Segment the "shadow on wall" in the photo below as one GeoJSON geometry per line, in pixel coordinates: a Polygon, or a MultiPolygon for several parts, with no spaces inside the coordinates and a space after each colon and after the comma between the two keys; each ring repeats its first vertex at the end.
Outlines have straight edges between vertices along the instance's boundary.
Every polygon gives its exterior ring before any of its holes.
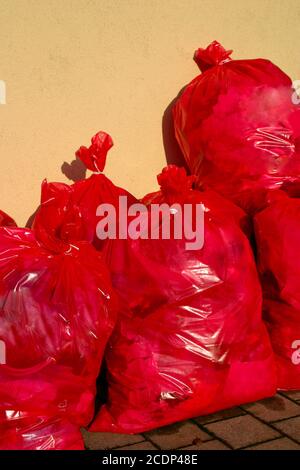
{"type": "MultiPolygon", "coordinates": [[[[167,164],[173,164],[185,168],[189,175],[189,171],[182,153],[175,136],[174,123],[172,113],[172,109],[181,92],[181,90],[177,97],[172,100],[165,110],[162,119],[162,135],[165,154],[167,164]]],[[[85,166],[80,159],[76,157],[71,163],[65,161],[61,166],[61,171],[70,181],[75,182],[85,179],[87,171],[85,166]]],[[[31,228],[38,209],[29,217],[26,225],[27,228],[31,228]]]]}
{"type": "Polygon", "coordinates": [[[167,164],[172,164],[176,165],[180,167],[184,167],[189,174],[189,171],[187,166],[183,155],[175,136],[174,121],[173,123],[172,109],[174,105],[181,93],[181,90],[177,97],[173,99],[164,112],[162,120],[162,134],[165,153],[167,164]]]}
{"type": "MultiPolygon", "coordinates": [[[[86,173],[87,171],[85,166],[81,161],[80,159],[76,158],[70,163],[64,162],[61,167],[61,170],[64,175],[70,180],[74,182],[85,179],[86,177],[86,173]]],[[[31,228],[35,218],[35,216],[38,210],[38,208],[37,208],[34,213],[30,216],[26,223],[26,228],[31,228]]]]}
{"type": "Polygon", "coordinates": [[[61,167],[61,170],[64,175],[70,180],[74,182],[85,179],[86,177],[86,173],[87,171],[85,166],[83,163],[80,159],[76,157],[71,163],[64,162],[61,167]]]}
{"type": "Polygon", "coordinates": [[[34,220],[39,208],[37,208],[34,212],[29,218],[26,223],[25,227],[28,228],[32,228],[32,223],[33,225],[34,220]]]}
{"type": "MultiPolygon", "coordinates": [[[[187,166],[180,148],[177,142],[175,135],[172,111],[173,106],[180,95],[182,91],[173,99],[164,112],[162,120],[162,132],[163,142],[167,164],[174,164],[178,166],[184,166],[188,172],[187,166]]],[[[80,159],[76,157],[71,163],[65,162],[62,164],[61,169],[62,173],[70,180],[74,182],[85,179],[87,171],[85,166],[80,159]]]]}

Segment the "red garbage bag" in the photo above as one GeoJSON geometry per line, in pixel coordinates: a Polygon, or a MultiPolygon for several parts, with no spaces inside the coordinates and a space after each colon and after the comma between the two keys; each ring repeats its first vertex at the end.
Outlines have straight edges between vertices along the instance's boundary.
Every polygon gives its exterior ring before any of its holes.
{"type": "Polygon", "coordinates": [[[176,239],[173,226],[170,239],[136,239],[118,240],[107,245],[105,251],[112,275],[113,284],[120,298],[120,310],[117,324],[106,352],[106,361],[108,372],[108,400],[93,423],[90,430],[129,433],[138,433],[175,422],[254,400],[273,395],[276,389],[275,364],[268,336],[261,317],[261,290],[253,257],[247,238],[240,229],[235,210],[231,218],[227,200],[223,214],[221,202],[222,198],[211,191],[203,192],[191,190],[192,178],[187,176],[183,168],[168,166],[158,178],[162,190],[145,197],[144,203],[171,204],[170,211],[191,203],[194,224],[197,203],[204,205],[204,245],[202,249],[191,250],[186,247],[187,238],[176,239]]]}
{"type": "Polygon", "coordinates": [[[78,426],[61,417],[36,416],[31,412],[27,414],[19,411],[6,411],[0,418],[0,450],[84,450],[81,432],[78,426]]]}
{"type": "MultiPolygon", "coordinates": [[[[72,185],[74,202],[79,208],[81,212],[83,221],[85,239],[91,241],[97,249],[103,249],[106,240],[100,240],[96,234],[96,228],[99,217],[97,214],[97,210],[100,204],[110,204],[115,208],[117,216],[115,221],[118,221],[119,205],[119,196],[126,196],[129,205],[137,201],[129,192],[116,186],[102,173],[105,166],[107,153],[113,145],[112,138],[106,133],[101,131],[92,137],[90,147],[80,147],[76,155],[93,174],[85,180],[76,182],[72,185]]],[[[118,236],[119,225],[117,223],[116,232],[116,236],[118,236]]]]}
{"type": "Polygon", "coordinates": [[[0,210],[0,226],[15,227],[17,226],[15,221],[8,215],[4,212],[0,210]]]}
{"type": "Polygon", "coordinates": [[[72,190],[65,185],[43,183],[42,190],[42,203],[35,220],[33,229],[9,228],[0,228],[0,340],[1,350],[0,373],[0,449],[59,449],[84,448],[80,435],[80,426],[86,426],[93,417],[96,382],[106,344],[115,323],[116,310],[109,275],[100,255],[83,237],[80,211],[74,205],[70,205],[72,190]]]}
{"type": "Polygon", "coordinates": [[[300,266],[299,262],[300,256],[299,238],[300,234],[300,199],[290,198],[281,190],[270,195],[271,200],[269,206],[255,216],[255,230],[258,254],[258,265],[262,280],[264,293],[264,315],[269,330],[278,368],[278,385],[279,389],[287,390],[300,389],[300,266]]]}
{"type": "Polygon", "coordinates": [[[264,204],[267,189],[284,188],[299,180],[300,168],[300,107],[293,98],[292,82],[288,76],[270,61],[262,59],[242,60],[232,60],[230,56],[232,52],[225,49],[215,40],[205,49],[199,48],[193,57],[203,73],[190,82],[176,102],[173,110],[175,134],[191,172],[197,175],[199,187],[210,187],[231,199],[249,213],[253,213],[264,204]]]}

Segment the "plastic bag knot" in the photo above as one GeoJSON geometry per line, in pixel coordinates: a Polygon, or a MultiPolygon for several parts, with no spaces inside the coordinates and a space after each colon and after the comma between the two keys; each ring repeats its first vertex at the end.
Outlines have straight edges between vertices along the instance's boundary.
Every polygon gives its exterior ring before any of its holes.
{"type": "Polygon", "coordinates": [[[157,177],[158,184],[160,185],[161,190],[167,200],[172,200],[180,195],[184,195],[192,189],[192,186],[196,179],[195,175],[189,176],[187,174],[185,168],[174,165],[167,165],[157,177]]]}
{"type": "Polygon", "coordinates": [[[113,145],[112,139],[110,135],[102,131],[101,131],[92,137],[90,147],[81,146],[77,151],[76,155],[84,164],[88,169],[94,172],[102,172],[105,166],[107,153],[113,145]]]}
{"type": "Polygon", "coordinates": [[[231,60],[230,56],[233,51],[231,50],[226,50],[218,41],[214,41],[206,48],[200,48],[196,50],[194,56],[194,60],[202,72],[216,65],[221,65],[231,60]]]}

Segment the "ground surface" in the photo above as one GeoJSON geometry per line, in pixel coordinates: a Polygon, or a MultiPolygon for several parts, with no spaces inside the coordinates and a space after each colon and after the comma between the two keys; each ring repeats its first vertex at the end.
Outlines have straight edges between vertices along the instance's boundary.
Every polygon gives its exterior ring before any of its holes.
{"type": "Polygon", "coordinates": [[[83,431],[86,448],[93,450],[105,450],[109,449],[128,450],[172,450],[176,449],[191,450],[234,450],[238,449],[261,450],[300,450],[300,392],[280,393],[273,398],[224,411],[211,415],[197,418],[139,435],[127,435],[100,433],[90,433],[83,431]]]}

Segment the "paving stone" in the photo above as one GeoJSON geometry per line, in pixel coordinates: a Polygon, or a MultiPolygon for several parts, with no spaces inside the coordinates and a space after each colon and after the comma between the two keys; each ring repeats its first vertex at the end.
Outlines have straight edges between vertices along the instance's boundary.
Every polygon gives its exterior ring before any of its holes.
{"type": "Polygon", "coordinates": [[[231,449],[220,441],[216,440],[212,440],[203,443],[197,444],[182,448],[179,450],[195,450],[199,451],[214,450],[229,450],[231,449]]]}
{"type": "Polygon", "coordinates": [[[300,445],[297,444],[291,440],[285,437],[281,438],[270,441],[250,447],[249,447],[243,450],[300,450],[300,445]]]}
{"type": "Polygon", "coordinates": [[[144,451],[151,450],[157,450],[157,449],[151,442],[147,441],[145,441],[135,444],[122,447],[118,447],[118,448],[114,450],[132,450],[130,451],[140,450],[144,451]]]}
{"type": "Polygon", "coordinates": [[[258,420],[251,416],[245,415],[246,416],[237,417],[205,425],[206,428],[217,436],[236,449],[269,440],[278,436],[280,434],[267,425],[262,423],[258,420]]]}
{"type": "Polygon", "coordinates": [[[300,401],[300,391],[289,391],[285,392],[282,392],[282,394],[292,399],[292,400],[299,401],[300,401]]]}
{"type": "Polygon", "coordinates": [[[276,395],[275,397],[266,399],[255,403],[244,405],[243,409],[250,412],[256,416],[267,422],[271,422],[276,421],[283,419],[300,415],[300,406],[288,399],[280,395],[276,395]]]}
{"type": "Polygon", "coordinates": [[[146,438],[150,438],[152,442],[160,448],[164,450],[177,449],[181,447],[188,446],[200,442],[205,442],[212,439],[210,435],[202,430],[195,424],[189,421],[186,421],[181,423],[177,423],[173,425],[164,427],[144,434],[146,438]]]}
{"type": "Polygon", "coordinates": [[[275,423],[274,424],[275,427],[289,436],[295,439],[299,442],[300,442],[300,417],[296,417],[298,418],[292,418],[282,421],[275,423]]]}
{"type": "Polygon", "coordinates": [[[101,450],[112,449],[116,447],[119,447],[137,443],[143,441],[144,441],[144,437],[140,435],[131,435],[108,433],[91,433],[85,430],[81,430],[86,447],[92,450],[101,450]]]}
{"type": "Polygon", "coordinates": [[[243,409],[237,407],[225,410],[212,414],[195,418],[195,421],[200,424],[204,424],[218,421],[243,415],[247,414],[246,413],[243,409]]]}

